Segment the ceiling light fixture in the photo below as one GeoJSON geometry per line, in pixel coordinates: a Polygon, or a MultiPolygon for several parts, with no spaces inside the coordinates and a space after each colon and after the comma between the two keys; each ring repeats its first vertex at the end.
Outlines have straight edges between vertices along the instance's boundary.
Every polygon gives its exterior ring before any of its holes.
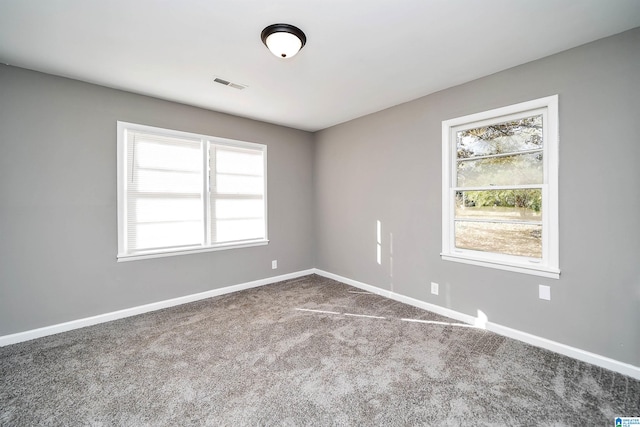
{"type": "Polygon", "coordinates": [[[263,42],[274,55],[283,58],[290,58],[296,55],[301,48],[306,44],[306,36],[302,30],[292,25],[280,23],[267,26],[261,33],[261,38],[263,42]]]}

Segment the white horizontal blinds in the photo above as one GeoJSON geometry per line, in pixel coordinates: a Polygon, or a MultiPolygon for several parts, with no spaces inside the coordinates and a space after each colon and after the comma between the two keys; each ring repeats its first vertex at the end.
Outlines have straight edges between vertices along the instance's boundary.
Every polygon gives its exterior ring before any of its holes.
{"type": "Polygon", "coordinates": [[[455,131],[456,153],[453,173],[454,191],[454,225],[455,247],[459,248],[534,258],[542,258],[542,207],[544,185],[543,154],[543,113],[539,110],[501,122],[496,122],[470,128],[466,127],[455,131]]]}
{"type": "Polygon", "coordinates": [[[128,152],[127,213],[127,237],[128,253],[158,249],[174,248],[178,249],[199,246],[204,243],[203,186],[202,142],[198,139],[192,139],[161,135],[129,129],[127,133],[128,152]]]}
{"type": "Polygon", "coordinates": [[[266,239],[265,222],[265,161],[263,149],[246,148],[212,143],[210,149],[210,223],[209,227],[211,244],[266,239]]]}

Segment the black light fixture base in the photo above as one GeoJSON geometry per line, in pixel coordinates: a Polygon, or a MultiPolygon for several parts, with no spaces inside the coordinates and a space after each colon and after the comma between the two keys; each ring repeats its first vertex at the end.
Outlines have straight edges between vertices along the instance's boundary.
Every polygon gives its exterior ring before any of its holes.
{"type": "Polygon", "coordinates": [[[301,48],[305,46],[306,42],[306,36],[303,31],[293,25],[281,23],[278,23],[267,26],[262,32],[261,35],[261,39],[263,43],[267,46],[266,39],[272,34],[280,32],[284,32],[292,34],[299,38],[301,42],[301,48]]]}

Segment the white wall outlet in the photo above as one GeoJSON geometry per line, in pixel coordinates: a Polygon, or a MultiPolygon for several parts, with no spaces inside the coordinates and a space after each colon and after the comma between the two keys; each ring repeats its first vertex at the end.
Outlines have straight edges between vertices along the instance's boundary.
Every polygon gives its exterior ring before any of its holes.
{"type": "Polygon", "coordinates": [[[550,290],[550,286],[543,285],[539,285],[539,298],[545,300],[549,300],[551,299],[550,290]]]}
{"type": "Polygon", "coordinates": [[[272,269],[277,269],[277,260],[273,260],[272,263],[272,269]]]}
{"type": "Polygon", "coordinates": [[[435,295],[438,295],[439,293],[439,284],[434,282],[431,282],[431,293],[435,295]]]}

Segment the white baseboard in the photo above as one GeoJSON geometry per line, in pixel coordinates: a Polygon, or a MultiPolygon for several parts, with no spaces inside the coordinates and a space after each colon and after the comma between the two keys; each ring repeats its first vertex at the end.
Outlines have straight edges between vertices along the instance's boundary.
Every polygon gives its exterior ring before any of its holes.
{"type": "Polygon", "coordinates": [[[314,273],[358,288],[376,294],[426,310],[496,333],[503,336],[511,338],[570,357],[588,363],[620,373],[640,380],[640,367],[619,361],[531,334],[494,323],[466,314],[389,291],[335,274],[318,269],[313,269],[314,273]]]}
{"type": "Polygon", "coordinates": [[[22,332],[0,336],[0,347],[72,330],[97,324],[158,310],[217,296],[291,279],[300,277],[314,273],[314,269],[310,269],[282,275],[234,285],[190,295],[175,298],[107,313],[22,332]]]}
{"type": "Polygon", "coordinates": [[[0,336],[0,347],[93,325],[175,306],[225,294],[266,285],[311,274],[317,274],[355,287],[376,294],[457,320],[477,327],[576,359],[588,363],[620,373],[640,380],[640,367],[622,362],[583,350],[491,322],[444,307],[419,300],[322,270],[315,268],[239,284],[185,296],[103,314],[4,336],[0,336]]]}
{"type": "Polygon", "coordinates": [[[429,303],[389,291],[351,279],[318,269],[314,269],[315,274],[335,280],[369,292],[429,311],[469,324],[476,324],[476,318],[450,309],[429,303]]]}
{"type": "Polygon", "coordinates": [[[486,329],[497,334],[511,338],[573,358],[588,363],[620,373],[631,377],[640,380],[640,367],[636,366],[587,351],[521,331],[497,324],[491,322],[487,322],[486,329]]]}

